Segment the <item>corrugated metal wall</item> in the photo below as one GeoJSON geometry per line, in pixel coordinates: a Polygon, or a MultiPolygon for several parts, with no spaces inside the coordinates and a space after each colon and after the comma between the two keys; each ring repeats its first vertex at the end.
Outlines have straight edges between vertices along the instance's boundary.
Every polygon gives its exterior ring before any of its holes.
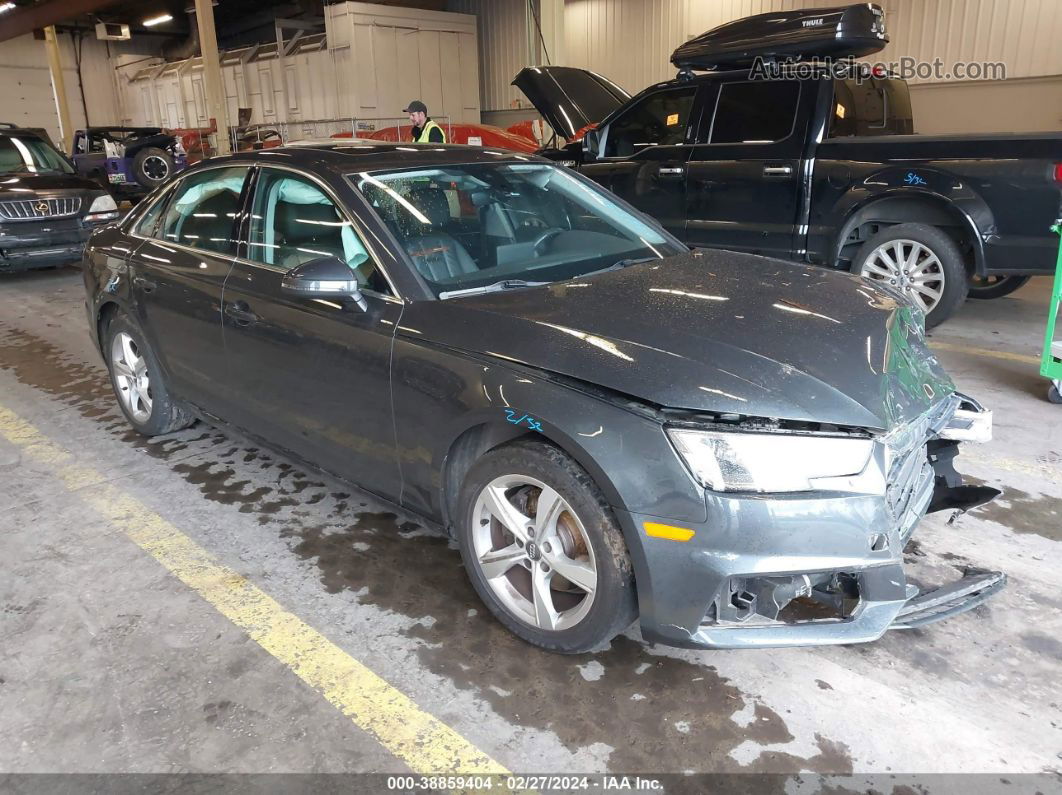
{"type": "MultiPolygon", "coordinates": [[[[879,0],[887,15],[892,43],[880,56],[889,62],[908,56],[929,62],[939,57],[947,67],[955,61],[1001,61],[1006,63],[1008,79],[1062,74],[1062,2],[1058,0],[879,0]]],[[[837,0],[568,0],[565,18],[568,64],[599,71],[633,92],[674,73],[667,59],[679,43],[708,29],[740,17],[777,10],[838,5],[837,0]]]]}
{"type": "Polygon", "coordinates": [[[513,102],[526,101],[521,93],[509,84],[520,69],[533,63],[536,56],[529,48],[527,2],[523,0],[450,0],[447,7],[451,11],[478,15],[480,80],[480,99],[483,110],[500,110],[510,108],[513,102]]]}

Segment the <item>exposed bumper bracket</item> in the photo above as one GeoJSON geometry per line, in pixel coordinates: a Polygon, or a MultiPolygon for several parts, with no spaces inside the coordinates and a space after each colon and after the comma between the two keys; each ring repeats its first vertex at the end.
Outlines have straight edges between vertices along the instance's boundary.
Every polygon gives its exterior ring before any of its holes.
{"type": "Polygon", "coordinates": [[[968,569],[963,578],[945,586],[915,596],[903,606],[891,624],[890,629],[912,629],[960,614],[980,605],[1003,588],[1008,580],[1004,572],[992,572],[968,569]]]}

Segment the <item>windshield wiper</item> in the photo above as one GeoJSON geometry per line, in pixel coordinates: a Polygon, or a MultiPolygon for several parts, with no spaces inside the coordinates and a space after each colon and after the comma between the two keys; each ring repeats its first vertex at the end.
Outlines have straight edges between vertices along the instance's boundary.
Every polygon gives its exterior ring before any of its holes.
{"type": "Polygon", "coordinates": [[[507,279],[483,286],[450,291],[440,292],[438,298],[442,300],[458,297],[483,294],[511,289],[516,289],[543,286],[551,283],[544,281],[528,281],[517,279],[507,279]]]}
{"type": "Polygon", "coordinates": [[[621,270],[627,267],[634,265],[657,260],[657,257],[651,256],[652,257],[622,259],[615,262],[611,265],[601,269],[585,273],[573,278],[581,278],[592,275],[613,271],[621,270]]]}

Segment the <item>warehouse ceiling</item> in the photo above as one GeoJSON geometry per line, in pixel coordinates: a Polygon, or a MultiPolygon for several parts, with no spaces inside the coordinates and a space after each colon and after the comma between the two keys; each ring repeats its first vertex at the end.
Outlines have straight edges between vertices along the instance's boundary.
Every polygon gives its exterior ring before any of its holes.
{"type": "MultiPolygon", "coordinates": [[[[187,40],[193,31],[189,13],[194,7],[194,0],[43,0],[14,0],[16,6],[0,16],[0,42],[49,25],[92,29],[98,21],[128,24],[133,37],[180,40],[187,40]],[[143,22],[169,15],[172,19],[145,26],[143,22]]],[[[324,0],[214,0],[215,25],[220,45],[224,48],[269,41],[275,38],[274,19],[322,19],[324,0]]],[[[447,0],[376,0],[377,4],[441,10],[446,10],[447,0]]]]}

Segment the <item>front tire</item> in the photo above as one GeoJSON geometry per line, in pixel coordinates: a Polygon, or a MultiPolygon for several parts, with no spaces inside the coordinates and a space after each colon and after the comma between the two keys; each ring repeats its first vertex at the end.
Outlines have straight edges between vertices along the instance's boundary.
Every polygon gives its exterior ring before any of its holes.
{"type": "Polygon", "coordinates": [[[157,359],[147,343],[141,330],[126,314],[120,313],[113,317],[106,329],[104,350],[113,388],[122,412],[135,430],[148,437],[165,434],[188,427],[195,419],[175,401],[169,393],[157,359]]]}
{"type": "Polygon", "coordinates": [[[637,614],[632,566],[625,541],[605,498],[587,473],[561,450],[541,442],[520,441],[492,450],[480,458],[466,476],[459,495],[456,534],[465,568],[478,595],[499,621],[522,640],[546,650],[568,654],[584,653],[602,647],[632,623],[637,614]]]}
{"type": "Polygon", "coordinates": [[[966,297],[968,286],[968,277],[961,252],[953,239],[941,229],[920,223],[904,223],[883,229],[866,241],[855,256],[852,270],[866,278],[888,284],[909,296],[925,312],[927,328],[937,326],[953,314],[966,297]]]}
{"type": "Polygon", "coordinates": [[[988,300],[1004,297],[1013,293],[1025,285],[1032,276],[994,276],[984,277],[972,276],[969,281],[968,290],[968,297],[973,299],[988,300]]]}

